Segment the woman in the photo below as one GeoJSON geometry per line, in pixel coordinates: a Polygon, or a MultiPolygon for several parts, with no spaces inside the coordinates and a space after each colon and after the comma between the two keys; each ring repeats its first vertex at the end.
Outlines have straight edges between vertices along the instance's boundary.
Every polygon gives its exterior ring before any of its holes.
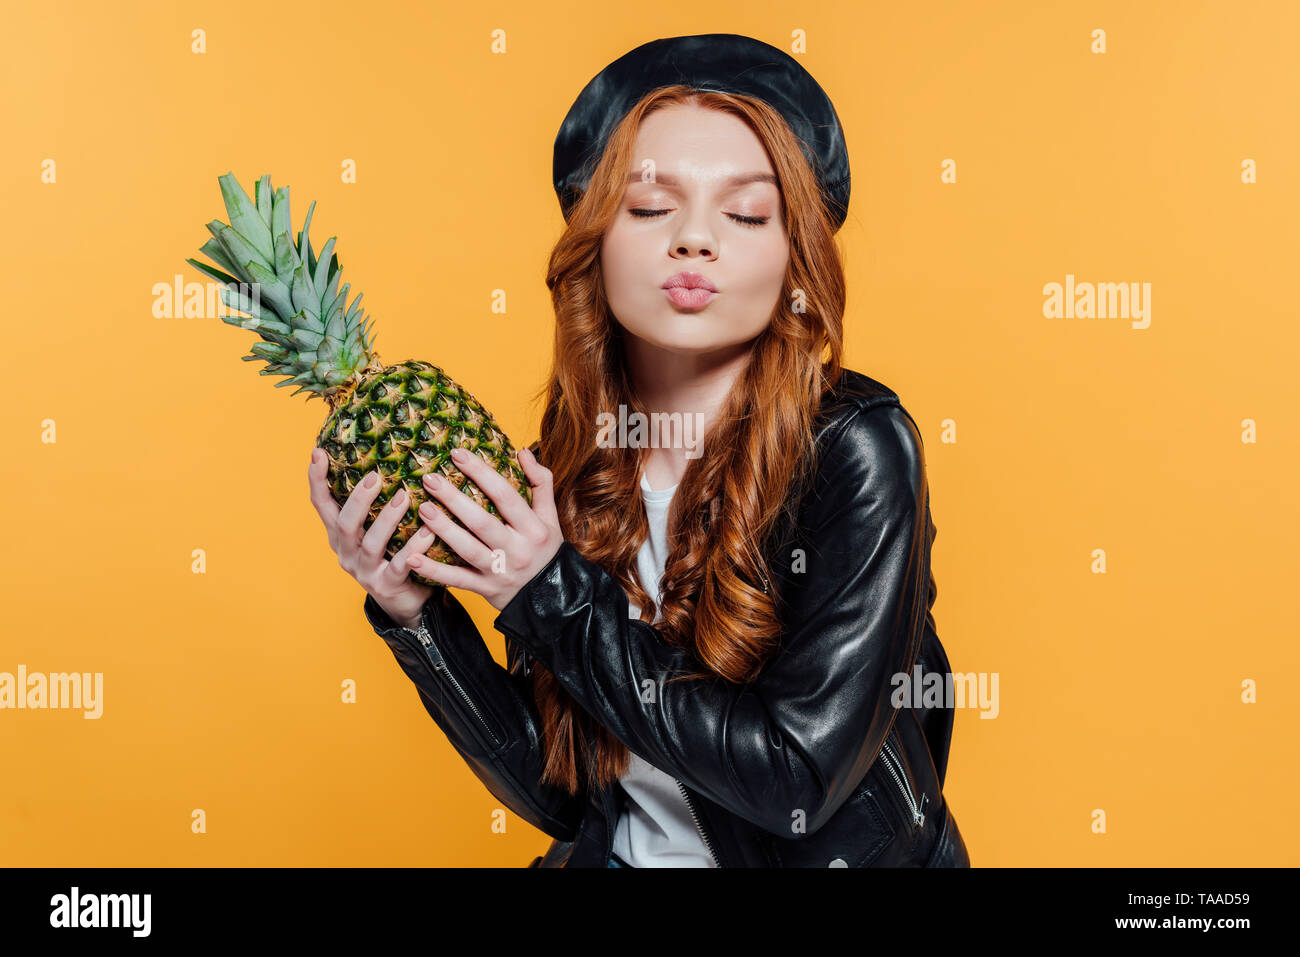
{"type": "Polygon", "coordinates": [[[582,92],[556,142],[556,186],[569,226],[552,254],[548,278],[557,316],[555,355],[539,442],[518,456],[532,487],[532,506],[472,453],[452,460],[500,509],[497,520],[445,480],[427,487],[447,511],[425,504],[425,527],[389,561],[383,551],[407,502],[398,502],[362,528],[376,491],[360,484],[340,511],[324,487],[324,459],[311,467],[312,491],[342,565],[367,590],[366,615],[417,687],[426,708],[476,774],[506,806],[556,839],[540,866],[967,866],[968,856],[942,791],[953,714],[894,694],[903,680],[949,668],[929,613],[936,594],[928,560],[933,538],[921,437],[893,391],[841,365],[844,276],[833,237],[848,199],[848,162],[830,101],[792,57],[748,37],[712,35],[654,41],[610,65],[582,92]],[[445,585],[476,591],[500,611],[493,625],[506,636],[508,668],[497,666],[469,616],[445,585]],[[456,568],[426,558],[436,535],[470,564],[456,568]],[[635,412],[674,423],[668,434],[623,428],[635,412]],[[410,568],[439,586],[411,582],[410,568]]]}

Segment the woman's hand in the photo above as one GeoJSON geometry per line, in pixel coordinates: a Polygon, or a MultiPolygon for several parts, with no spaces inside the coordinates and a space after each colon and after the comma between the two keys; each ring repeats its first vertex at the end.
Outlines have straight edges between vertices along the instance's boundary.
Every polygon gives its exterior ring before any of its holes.
{"type": "Polygon", "coordinates": [[[563,538],[554,501],[551,471],[539,464],[527,449],[519,450],[519,462],[531,487],[532,509],[517,490],[478,456],[458,448],[452,451],[452,462],[491,500],[503,518],[493,516],[440,475],[425,475],[423,486],[466,526],[462,529],[432,502],[426,502],[419,510],[424,525],[419,534],[430,531],[468,563],[469,567],[454,566],[432,561],[423,554],[428,544],[405,559],[413,570],[431,581],[480,593],[498,612],[557,554],[563,538]]]}
{"type": "Polygon", "coordinates": [[[422,555],[434,544],[434,536],[426,526],[419,529],[389,561],[385,550],[408,504],[408,494],[401,488],[366,530],[363,525],[381,486],[374,472],[362,480],[351,492],[341,509],[335,501],[326,482],[327,462],[324,452],[318,447],[313,449],[309,475],[312,502],[326,528],[330,547],[337,555],[340,566],[360,584],[395,622],[409,628],[419,628],[423,606],[432,593],[433,587],[414,581],[409,574],[409,559],[414,555],[422,555]],[[375,477],[374,486],[367,486],[367,479],[375,477]]]}

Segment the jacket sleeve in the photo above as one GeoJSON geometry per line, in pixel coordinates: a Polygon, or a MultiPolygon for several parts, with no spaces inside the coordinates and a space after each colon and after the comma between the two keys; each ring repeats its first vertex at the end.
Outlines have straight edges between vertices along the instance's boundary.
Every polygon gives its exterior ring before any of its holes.
{"type": "Polygon", "coordinates": [[[385,640],[404,672],[414,683],[424,707],[486,788],[515,814],[552,837],[562,840],[573,840],[581,818],[582,800],[541,781],[543,758],[541,726],[521,652],[507,641],[509,670],[501,667],[491,656],[470,615],[446,587],[437,587],[421,612],[432,643],[426,647],[413,633],[395,622],[369,594],[363,608],[371,627],[385,640]]]}
{"type": "Polygon", "coordinates": [[[857,408],[830,441],[801,511],[802,549],[777,557],[775,570],[789,582],[781,646],[752,683],[742,686],[719,679],[664,680],[675,674],[703,670],[688,652],[665,643],[655,626],[629,617],[628,597],[615,579],[565,541],[556,556],[498,614],[493,627],[515,638],[551,672],[579,704],[639,756],[754,825],[789,839],[815,833],[854,791],[881,748],[895,715],[890,699],[893,675],[908,672],[919,649],[928,577],[927,488],[921,439],[909,415],[897,404],[857,408]]]}

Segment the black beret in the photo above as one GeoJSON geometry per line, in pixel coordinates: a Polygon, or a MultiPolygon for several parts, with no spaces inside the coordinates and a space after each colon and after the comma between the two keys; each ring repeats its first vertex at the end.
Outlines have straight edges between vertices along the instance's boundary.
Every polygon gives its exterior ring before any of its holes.
{"type": "Polygon", "coordinates": [[[569,110],[554,143],[553,182],[566,221],[588,183],[584,164],[600,155],[616,125],[645,94],[658,87],[682,83],[698,89],[750,95],[765,101],[782,115],[800,141],[805,156],[818,179],[825,206],[836,230],[844,223],[850,194],[850,170],[843,133],[831,100],[810,74],[788,53],[756,39],[737,34],[707,34],[659,39],[643,44],[606,66],[585,86],[569,110]]]}

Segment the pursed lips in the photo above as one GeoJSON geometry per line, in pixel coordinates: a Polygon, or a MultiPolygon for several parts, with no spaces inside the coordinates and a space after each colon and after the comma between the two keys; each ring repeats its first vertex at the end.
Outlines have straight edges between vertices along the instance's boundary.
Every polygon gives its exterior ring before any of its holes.
{"type": "Polygon", "coordinates": [[[662,289],[701,289],[713,293],[717,292],[716,286],[703,274],[695,271],[683,271],[670,276],[663,284],[662,289]]]}
{"type": "Polygon", "coordinates": [[[718,293],[712,283],[705,277],[698,273],[677,273],[668,279],[663,285],[666,296],[674,305],[682,309],[700,309],[709,303],[718,293]]]}

